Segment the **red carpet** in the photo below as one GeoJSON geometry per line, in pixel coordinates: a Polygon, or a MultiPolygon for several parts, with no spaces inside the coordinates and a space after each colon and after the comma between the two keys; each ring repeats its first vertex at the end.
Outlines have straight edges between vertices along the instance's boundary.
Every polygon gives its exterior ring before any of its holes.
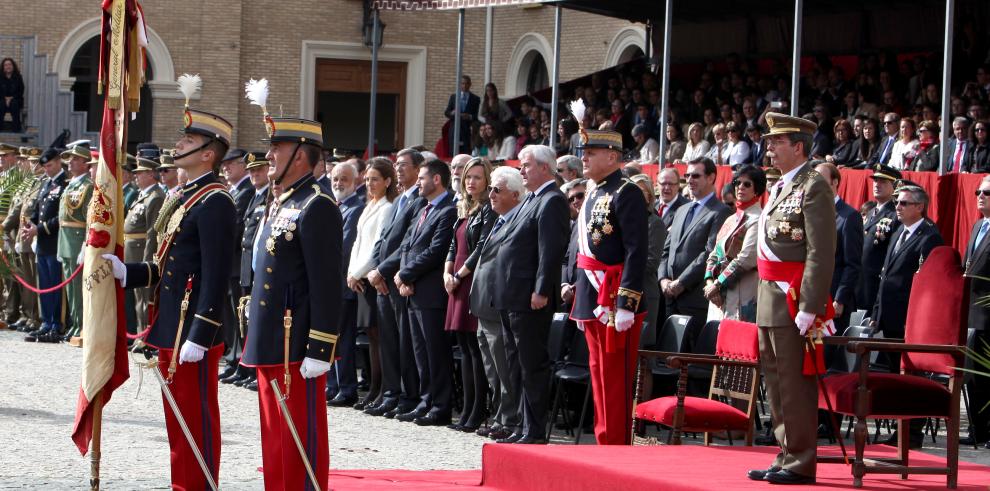
{"type": "MultiPolygon", "coordinates": [[[[777,450],[766,447],[704,447],[695,445],[639,447],[617,446],[610,447],[558,445],[542,446],[489,444],[483,447],[483,471],[331,470],[330,489],[337,491],[362,490],[388,490],[461,491],[471,488],[512,491],[560,489],[570,491],[593,490],[719,490],[778,489],[766,483],[751,481],[744,476],[747,470],[767,467],[777,450]]],[[[864,490],[945,490],[945,476],[913,475],[906,481],[897,476],[873,474],[864,479],[864,490]]],[[[990,467],[960,462],[959,490],[990,491],[990,467]]],[[[852,489],[852,479],[848,466],[822,463],[819,468],[817,489],[852,489]]],[[[943,465],[945,459],[918,452],[911,452],[911,461],[915,464],[943,465]]],[[[894,449],[885,446],[870,446],[866,455],[894,457],[894,449]]],[[[839,454],[836,446],[819,449],[822,454],[839,454]]]]}

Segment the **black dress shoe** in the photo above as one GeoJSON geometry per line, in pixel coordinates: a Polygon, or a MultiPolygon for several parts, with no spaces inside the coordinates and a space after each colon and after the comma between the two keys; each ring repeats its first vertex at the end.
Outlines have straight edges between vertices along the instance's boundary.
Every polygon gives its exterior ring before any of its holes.
{"type": "Polygon", "coordinates": [[[414,423],[419,426],[445,426],[451,423],[451,417],[449,414],[445,415],[437,413],[429,413],[413,420],[414,423]]]}
{"type": "Polygon", "coordinates": [[[545,445],[549,442],[546,438],[538,437],[526,436],[521,437],[513,443],[520,444],[530,444],[545,445]]]}
{"type": "Polygon", "coordinates": [[[454,423],[446,425],[447,428],[456,431],[464,431],[463,426],[462,424],[458,422],[459,423],[454,423]]]}
{"type": "Polygon", "coordinates": [[[475,432],[478,436],[487,437],[493,429],[495,427],[488,427],[486,428],[478,428],[475,432]]]}
{"type": "Polygon", "coordinates": [[[255,382],[257,379],[254,374],[250,374],[244,378],[234,382],[234,385],[240,387],[245,387],[252,382],[255,382]]]}
{"type": "Polygon", "coordinates": [[[218,378],[222,379],[230,377],[234,375],[237,371],[237,365],[231,364],[226,367],[226,369],[219,374],[218,378]]]}
{"type": "Polygon", "coordinates": [[[395,417],[396,420],[404,422],[412,422],[421,417],[425,416],[427,413],[427,409],[420,409],[418,410],[414,409],[414,410],[404,413],[397,414],[395,417]]]}
{"type": "Polygon", "coordinates": [[[61,343],[63,340],[63,336],[57,333],[53,332],[49,332],[39,335],[37,338],[37,342],[42,343],[61,343]]]}
{"type": "Polygon", "coordinates": [[[255,379],[250,382],[244,385],[243,387],[249,390],[256,392],[258,392],[259,388],[258,381],[255,379]]]}
{"type": "Polygon", "coordinates": [[[367,407],[373,406],[373,401],[363,400],[361,400],[352,405],[353,409],[357,410],[362,411],[367,407]]]}
{"type": "Polygon", "coordinates": [[[461,426],[460,431],[467,433],[473,433],[477,431],[480,427],[480,423],[473,423],[469,422],[459,426],[461,426]]]}
{"type": "Polygon", "coordinates": [[[357,395],[346,396],[342,394],[338,393],[337,396],[332,399],[327,403],[329,406],[336,407],[353,406],[357,401],[357,395]]]}
{"type": "Polygon", "coordinates": [[[220,383],[227,384],[236,384],[236,382],[241,381],[249,376],[246,374],[241,374],[236,372],[228,377],[224,377],[219,379],[220,383]]]}
{"type": "Polygon", "coordinates": [[[397,418],[397,416],[401,414],[406,414],[401,412],[400,412],[398,408],[397,407],[383,413],[382,416],[388,419],[392,419],[397,418]]]}
{"type": "Polygon", "coordinates": [[[504,439],[514,434],[513,432],[503,427],[498,427],[500,428],[493,429],[489,432],[488,437],[493,440],[497,440],[504,439]]]}
{"type": "Polygon", "coordinates": [[[747,476],[750,480],[760,481],[765,480],[766,475],[773,473],[778,472],[782,469],[777,466],[772,466],[767,469],[763,470],[752,470],[748,471],[747,476]]]}
{"type": "Polygon", "coordinates": [[[522,439],[523,435],[519,433],[513,433],[507,437],[501,438],[496,440],[496,443],[505,444],[515,443],[522,439]]]}
{"type": "Polygon", "coordinates": [[[765,479],[768,482],[772,484],[791,485],[815,484],[816,481],[814,477],[804,476],[785,469],[783,469],[776,472],[766,474],[765,479]]]}
{"type": "Polygon", "coordinates": [[[393,410],[397,407],[397,402],[391,401],[384,401],[379,405],[365,408],[364,412],[372,416],[383,416],[387,413],[393,410]]]}

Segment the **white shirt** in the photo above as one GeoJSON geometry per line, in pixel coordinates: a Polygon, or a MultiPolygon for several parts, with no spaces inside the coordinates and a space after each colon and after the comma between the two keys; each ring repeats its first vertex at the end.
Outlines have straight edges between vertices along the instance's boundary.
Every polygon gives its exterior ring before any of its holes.
{"type": "Polygon", "coordinates": [[[684,162],[690,162],[702,157],[709,151],[711,144],[706,140],[702,139],[698,144],[694,144],[689,140],[686,145],[685,151],[681,159],[684,162]]]}
{"type": "Polygon", "coordinates": [[[235,190],[244,180],[249,179],[250,175],[246,173],[237,183],[230,185],[229,186],[229,192],[233,193],[235,190]]]}
{"type": "Polygon", "coordinates": [[[733,144],[729,139],[727,142],[727,147],[723,152],[723,160],[729,165],[735,165],[743,163],[749,160],[751,149],[748,143],[744,140],[740,140],[733,144]]]}
{"type": "Polygon", "coordinates": [[[894,143],[888,165],[894,169],[905,170],[907,166],[905,158],[905,154],[914,153],[916,157],[919,145],[919,141],[915,140],[905,143],[899,139],[894,143]]]}
{"type": "Polygon", "coordinates": [[[639,156],[639,162],[643,164],[653,163],[657,160],[659,153],[659,144],[655,139],[649,138],[644,143],[640,149],[639,156]]]}
{"type": "Polygon", "coordinates": [[[357,235],[351,251],[347,274],[352,277],[360,279],[365,277],[375,266],[372,256],[374,245],[381,234],[385,217],[389,215],[393,204],[383,197],[375,201],[368,202],[357,223],[357,235]]]}

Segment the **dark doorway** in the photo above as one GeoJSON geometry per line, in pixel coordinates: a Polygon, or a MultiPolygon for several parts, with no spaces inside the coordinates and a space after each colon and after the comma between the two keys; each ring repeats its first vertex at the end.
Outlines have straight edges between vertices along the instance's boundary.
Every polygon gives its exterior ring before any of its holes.
{"type": "MultiPolygon", "coordinates": [[[[97,86],[99,59],[99,49],[100,39],[97,35],[83,44],[73,57],[68,74],[76,79],[71,89],[74,94],[74,101],[73,110],[87,112],[87,131],[100,133],[103,113],[103,95],[97,94],[97,86]]],[[[141,106],[136,119],[129,120],[127,150],[133,154],[138,143],[152,141],[152,125],[153,103],[150,89],[146,83],[141,89],[140,96],[141,106]]],[[[149,62],[146,71],[146,79],[152,79],[154,74],[149,62]]]]}
{"type": "MultiPolygon", "coordinates": [[[[325,140],[328,146],[355,151],[363,150],[367,146],[370,93],[340,92],[321,91],[318,95],[317,110],[317,120],[322,122],[325,140]]],[[[391,153],[399,150],[395,147],[399,94],[377,94],[375,140],[378,153],[391,153]]]]}

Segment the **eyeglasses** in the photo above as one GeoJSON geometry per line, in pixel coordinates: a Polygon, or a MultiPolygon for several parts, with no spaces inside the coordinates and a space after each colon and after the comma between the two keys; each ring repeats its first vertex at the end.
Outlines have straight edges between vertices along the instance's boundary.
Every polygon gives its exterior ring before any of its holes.
{"type": "Polygon", "coordinates": [[[977,190],[976,189],[975,194],[978,198],[979,196],[990,197],[990,190],[977,190]]]}
{"type": "Polygon", "coordinates": [[[897,123],[896,119],[895,121],[884,121],[885,126],[886,125],[897,124],[897,123]]]}
{"type": "Polygon", "coordinates": [[[920,203],[918,202],[903,200],[896,200],[895,203],[896,206],[906,207],[910,205],[915,205],[920,203]]]}
{"type": "Polygon", "coordinates": [[[981,127],[975,128],[974,132],[986,132],[987,130],[988,129],[981,127]]]}
{"type": "Polygon", "coordinates": [[[495,194],[499,194],[501,193],[503,189],[496,186],[492,186],[489,188],[491,193],[495,194]]]}
{"type": "Polygon", "coordinates": [[[582,200],[586,197],[584,192],[580,192],[573,195],[568,198],[568,201],[572,203],[578,201],[582,200]]]}
{"type": "Polygon", "coordinates": [[[560,174],[564,173],[569,169],[566,167],[560,167],[556,169],[557,173],[560,174]]]}
{"type": "Polygon", "coordinates": [[[703,177],[704,175],[700,173],[688,173],[684,174],[685,178],[690,179],[699,179],[703,177]]]}
{"type": "Polygon", "coordinates": [[[735,187],[752,188],[754,184],[750,181],[738,180],[733,180],[732,183],[733,187],[735,187]]]}

